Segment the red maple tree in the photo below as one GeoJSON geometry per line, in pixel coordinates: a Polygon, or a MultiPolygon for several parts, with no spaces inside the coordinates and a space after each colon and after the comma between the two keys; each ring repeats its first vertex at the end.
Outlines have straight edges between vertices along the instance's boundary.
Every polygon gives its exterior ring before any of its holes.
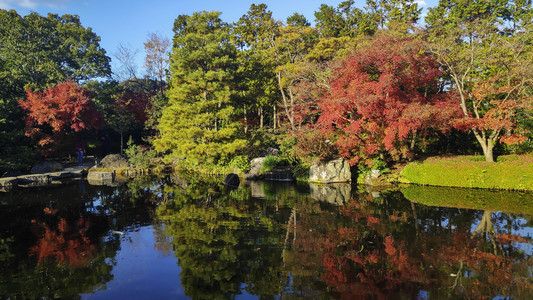
{"type": "Polygon", "coordinates": [[[20,106],[27,112],[26,123],[26,135],[37,140],[38,145],[42,147],[42,151],[44,155],[50,154],[53,150],[53,144],[66,134],[83,130],[98,128],[102,123],[102,119],[101,115],[97,110],[93,108],[91,94],[89,90],[81,87],[74,81],[70,80],[51,87],[44,91],[36,91],[26,90],[27,99],[19,101],[20,106]]]}
{"type": "Polygon", "coordinates": [[[118,107],[126,110],[131,113],[133,117],[135,122],[142,125],[146,122],[147,118],[147,112],[149,108],[150,101],[150,97],[153,96],[153,93],[149,93],[142,91],[133,91],[127,90],[119,94],[118,98],[115,104],[118,107]]]}
{"type": "Polygon", "coordinates": [[[348,159],[353,165],[363,158],[371,158],[381,154],[387,154],[395,160],[411,156],[414,142],[416,138],[427,133],[429,129],[445,130],[450,127],[450,121],[458,112],[449,94],[443,93],[440,80],[441,72],[434,58],[424,50],[423,45],[413,38],[381,35],[369,44],[360,47],[339,65],[334,71],[330,87],[330,93],[319,102],[320,116],[314,128],[329,134],[340,155],[348,159]]]}

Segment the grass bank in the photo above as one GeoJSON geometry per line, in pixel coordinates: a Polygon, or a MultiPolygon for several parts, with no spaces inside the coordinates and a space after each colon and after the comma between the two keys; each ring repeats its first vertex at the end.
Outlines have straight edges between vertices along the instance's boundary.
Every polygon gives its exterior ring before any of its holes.
{"type": "Polygon", "coordinates": [[[499,211],[511,213],[529,214],[533,215],[533,193],[529,192],[522,192],[499,190],[475,189],[471,189],[410,185],[401,189],[404,196],[410,201],[430,206],[451,207],[492,211],[499,211]]]}
{"type": "Polygon", "coordinates": [[[402,170],[400,180],[401,182],[437,186],[477,188],[503,189],[518,190],[533,190],[533,154],[526,155],[510,155],[498,157],[498,161],[494,163],[485,162],[483,157],[475,156],[439,157],[429,158],[421,162],[414,162],[410,163],[402,170]]]}

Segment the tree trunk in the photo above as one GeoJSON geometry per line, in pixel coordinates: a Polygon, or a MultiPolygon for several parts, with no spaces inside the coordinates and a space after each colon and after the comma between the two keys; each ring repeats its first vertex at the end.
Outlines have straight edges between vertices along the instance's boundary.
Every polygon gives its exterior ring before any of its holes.
{"type": "Polygon", "coordinates": [[[276,105],[274,105],[273,114],[273,128],[276,129],[277,127],[277,110],[276,105]]]}
{"type": "Polygon", "coordinates": [[[477,140],[480,144],[481,145],[486,162],[494,162],[493,150],[495,143],[495,137],[493,136],[498,136],[497,132],[495,132],[489,137],[487,137],[486,131],[482,131],[472,130],[477,140]]]}
{"type": "Polygon", "coordinates": [[[412,138],[410,146],[410,149],[413,153],[415,146],[415,145],[417,134],[417,130],[414,130],[413,135],[412,133],[412,138]]]}
{"type": "Polygon", "coordinates": [[[264,126],[264,117],[263,108],[261,107],[259,108],[260,122],[260,128],[262,129],[264,126]]]}
{"type": "Polygon", "coordinates": [[[294,121],[289,111],[289,105],[287,101],[287,97],[284,90],[282,86],[281,79],[281,72],[278,72],[277,75],[279,87],[280,91],[282,95],[282,98],[286,114],[287,114],[287,118],[288,118],[291,125],[291,129],[294,131],[295,130],[294,121]]]}
{"type": "Polygon", "coordinates": [[[120,135],[120,154],[123,155],[123,133],[121,130],[120,135]]]}
{"type": "Polygon", "coordinates": [[[244,122],[245,124],[244,129],[244,133],[247,134],[248,130],[247,114],[246,104],[245,106],[244,104],[244,122]]]}

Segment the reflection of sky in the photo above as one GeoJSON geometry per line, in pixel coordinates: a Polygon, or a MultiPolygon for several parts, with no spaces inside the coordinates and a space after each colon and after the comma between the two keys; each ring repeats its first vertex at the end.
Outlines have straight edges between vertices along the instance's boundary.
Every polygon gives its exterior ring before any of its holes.
{"type": "Polygon", "coordinates": [[[82,299],[189,299],[184,295],[184,290],[180,284],[180,274],[181,270],[177,264],[177,259],[172,255],[166,256],[156,249],[154,245],[155,238],[152,226],[144,226],[137,231],[131,232],[127,232],[122,236],[120,249],[114,259],[116,263],[112,272],[114,279],[106,284],[105,290],[96,291],[94,294],[88,294],[82,295],[82,299]]]}
{"type": "MultiPolygon", "coordinates": [[[[492,212],[492,219],[496,234],[510,234],[522,237],[528,239],[533,238],[533,228],[528,226],[526,221],[521,215],[509,214],[511,218],[512,222],[512,231],[509,233],[507,230],[508,226],[507,219],[503,217],[507,214],[506,213],[500,212],[492,212]]],[[[525,255],[529,256],[533,256],[533,241],[530,240],[530,242],[524,243],[512,242],[512,246],[516,249],[523,251],[525,255]]],[[[474,231],[480,223],[481,219],[477,219],[471,226],[471,233],[473,234],[474,231]]]]}

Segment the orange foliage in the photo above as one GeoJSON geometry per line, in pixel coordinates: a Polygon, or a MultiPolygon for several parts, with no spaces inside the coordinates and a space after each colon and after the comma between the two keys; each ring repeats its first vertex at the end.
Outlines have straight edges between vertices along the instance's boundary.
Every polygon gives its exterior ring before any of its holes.
{"type": "Polygon", "coordinates": [[[37,255],[39,264],[44,263],[47,259],[51,259],[60,265],[81,267],[87,265],[91,260],[95,253],[95,247],[87,237],[86,232],[90,225],[89,219],[80,218],[75,226],[71,226],[65,219],[61,218],[58,224],[58,229],[54,230],[43,223],[38,224],[45,230],[40,239],[35,246],[30,249],[30,255],[37,255]]]}

